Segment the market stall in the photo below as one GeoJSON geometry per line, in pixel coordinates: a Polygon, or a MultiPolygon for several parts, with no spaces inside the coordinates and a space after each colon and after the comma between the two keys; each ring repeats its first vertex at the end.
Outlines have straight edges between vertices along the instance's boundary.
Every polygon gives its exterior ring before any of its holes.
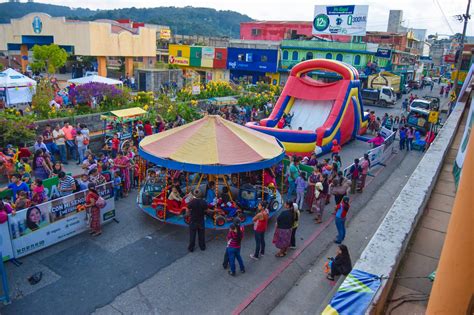
{"type": "Polygon", "coordinates": [[[197,188],[214,211],[206,219],[206,228],[227,228],[234,217],[239,217],[244,225],[252,224],[252,217],[258,202],[264,200],[269,204],[270,216],[274,215],[281,205],[281,197],[274,185],[265,185],[265,170],[280,162],[286,154],[280,142],[274,138],[226,120],[219,116],[210,115],[191,123],[144,138],[139,144],[139,153],[142,158],[156,166],[148,176],[145,184],[140,191],[137,201],[140,208],[149,215],[163,222],[186,226],[186,196],[197,188]],[[178,185],[184,196],[181,203],[172,203],[168,201],[170,190],[178,185]],[[256,180],[247,181],[243,179],[252,177],[256,180]],[[219,201],[224,198],[226,202],[219,201]]]}
{"type": "Polygon", "coordinates": [[[123,82],[122,81],[96,75],[90,75],[92,76],[87,76],[68,80],[68,83],[79,85],[91,83],[101,83],[105,84],[123,86],[123,82]]]}
{"type": "Polygon", "coordinates": [[[34,94],[35,94],[37,82],[36,81],[10,68],[0,73],[0,105],[4,104],[5,107],[9,107],[16,106],[19,104],[23,104],[30,103],[34,94]]]}

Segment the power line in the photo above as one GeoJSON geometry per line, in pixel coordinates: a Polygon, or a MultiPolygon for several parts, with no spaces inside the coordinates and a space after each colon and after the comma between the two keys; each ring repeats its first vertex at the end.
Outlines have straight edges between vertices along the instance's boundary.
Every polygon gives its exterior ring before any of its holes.
{"type": "Polygon", "coordinates": [[[455,33],[450,24],[448,18],[447,20],[446,14],[445,14],[443,9],[439,3],[439,1],[438,0],[434,0],[435,4],[436,3],[442,14],[446,23],[453,34],[455,33]]]}

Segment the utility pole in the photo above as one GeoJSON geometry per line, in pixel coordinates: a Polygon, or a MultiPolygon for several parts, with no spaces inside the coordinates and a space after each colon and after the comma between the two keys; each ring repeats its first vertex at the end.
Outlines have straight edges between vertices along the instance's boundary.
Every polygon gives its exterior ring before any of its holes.
{"type": "Polygon", "coordinates": [[[468,22],[470,18],[470,15],[469,15],[471,0],[468,0],[467,8],[466,11],[465,15],[461,16],[464,21],[463,32],[461,38],[461,42],[459,48],[459,56],[456,65],[456,73],[455,73],[453,89],[454,93],[457,93],[458,82],[459,72],[461,67],[462,59],[462,53],[464,48],[464,44],[466,33],[468,22]]]}

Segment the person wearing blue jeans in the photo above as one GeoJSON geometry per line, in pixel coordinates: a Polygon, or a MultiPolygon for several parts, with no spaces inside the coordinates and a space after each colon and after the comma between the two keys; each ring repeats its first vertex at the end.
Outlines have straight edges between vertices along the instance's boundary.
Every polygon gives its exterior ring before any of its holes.
{"type": "Polygon", "coordinates": [[[241,241],[243,237],[243,228],[241,228],[239,223],[231,223],[227,237],[227,246],[226,251],[228,258],[230,267],[229,274],[234,277],[236,273],[235,258],[238,261],[241,272],[245,274],[245,267],[240,253],[241,245],[241,241]]]}
{"type": "Polygon", "coordinates": [[[350,207],[349,202],[349,198],[348,196],[344,196],[342,200],[336,207],[336,213],[335,222],[338,233],[338,235],[335,241],[334,242],[338,244],[342,243],[345,237],[346,231],[345,226],[345,222],[347,214],[348,211],[350,207]]]}

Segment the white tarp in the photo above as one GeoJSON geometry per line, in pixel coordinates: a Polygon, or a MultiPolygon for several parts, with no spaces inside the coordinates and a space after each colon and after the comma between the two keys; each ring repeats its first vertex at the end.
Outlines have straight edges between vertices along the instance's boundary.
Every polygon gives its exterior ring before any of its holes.
{"type": "Polygon", "coordinates": [[[90,83],[102,83],[112,85],[123,85],[122,81],[96,75],[93,75],[89,76],[73,79],[68,80],[68,83],[73,83],[77,85],[85,84],[90,83]]]}
{"type": "Polygon", "coordinates": [[[5,88],[6,90],[5,97],[6,95],[6,105],[9,106],[17,104],[26,103],[31,102],[32,98],[35,93],[36,89],[36,81],[10,68],[0,73],[0,88],[5,88]]]}
{"type": "Polygon", "coordinates": [[[302,127],[302,130],[310,130],[315,131],[317,128],[322,126],[327,119],[332,109],[334,102],[329,100],[323,101],[305,100],[296,98],[290,110],[290,115],[294,113],[294,115],[291,121],[291,129],[296,130],[300,127],[302,127]]]}

